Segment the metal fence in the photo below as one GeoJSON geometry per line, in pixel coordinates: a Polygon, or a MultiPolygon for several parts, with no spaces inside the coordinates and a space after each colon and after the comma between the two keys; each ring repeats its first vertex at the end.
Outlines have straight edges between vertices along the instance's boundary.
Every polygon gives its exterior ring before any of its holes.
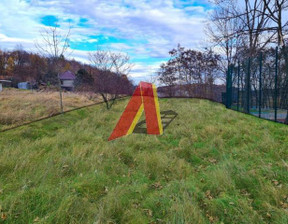
{"type": "Polygon", "coordinates": [[[237,64],[228,66],[226,85],[226,94],[224,94],[223,99],[227,108],[246,113],[266,119],[287,124],[288,120],[288,50],[284,48],[280,49],[276,48],[274,49],[266,50],[255,57],[251,57],[237,63],[237,64]]]}

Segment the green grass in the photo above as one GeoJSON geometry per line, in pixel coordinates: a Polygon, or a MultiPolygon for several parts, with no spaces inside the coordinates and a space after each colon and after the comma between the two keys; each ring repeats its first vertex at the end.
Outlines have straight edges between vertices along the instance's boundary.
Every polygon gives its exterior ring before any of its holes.
{"type": "Polygon", "coordinates": [[[288,223],[287,199],[288,195],[288,126],[263,120],[227,109],[222,105],[203,100],[191,99],[160,99],[161,111],[171,110],[179,114],[161,136],[151,136],[143,134],[134,134],[111,142],[107,140],[128,101],[118,101],[110,111],[106,111],[105,106],[100,105],[71,112],[0,134],[0,206],[1,212],[0,223],[156,223],[288,223]]]}

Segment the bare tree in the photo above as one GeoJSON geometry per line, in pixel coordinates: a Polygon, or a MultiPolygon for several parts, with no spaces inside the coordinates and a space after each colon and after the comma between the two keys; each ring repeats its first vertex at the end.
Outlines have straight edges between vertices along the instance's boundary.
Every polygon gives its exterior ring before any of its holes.
{"type": "Polygon", "coordinates": [[[247,56],[251,57],[255,55],[258,51],[263,49],[270,43],[275,40],[275,32],[272,32],[271,25],[271,21],[267,15],[268,10],[263,0],[245,0],[241,1],[235,0],[214,0],[217,10],[221,10],[222,14],[216,18],[219,20],[227,21],[229,23],[233,23],[237,19],[240,25],[235,31],[230,33],[228,37],[234,37],[232,38],[240,37],[244,38],[243,45],[247,56]]]}
{"type": "MultiPolygon", "coordinates": [[[[286,44],[284,38],[285,40],[285,35],[287,35],[288,31],[287,26],[288,28],[288,21],[284,21],[283,16],[284,11],[288,9],[288,1],[286,0],[273,0],[275,1],[267,0],[263,0],[264,4],[267,9],[267,17],[271,20],[274,25],[270,28],[271,30],[276,32],[277,34],[277,45],[283,49],[286,69],[286,75],[284,85],[285,91],[287,91],[288,83],[288,58],[286,44]]],[[[287,110],[287,115],[285,121],[286,124],[288,124],[288,108],[287,110]]]]}
{"type": "Polygon", "coordinates": [[[177,48],[173,49],[169,52],[171,58],[167,62],[162,64],[158,72],[158,76],[160,83],[167,85],[167,89],[170,90],[168,95],[173,96],[173,87],[176,83],[186,93],[182,93],[189,96],[194,95],[195,91],[195,87],[204,87],[205,91],[203,94],[207,95],[206,88],[207,87],[213,88],[212,87],[216,80],[221,77],[218,71],[219,69],[219,65],[220,56],[216,54],[211,50],[207,49],[203,52],[198,51],[190,49],[186,49],[178,44],[177,48]]]}
{"type": "Polygon", "coordinates": [[[288,9],[288,1],[286,0],[273,0],[275,1],[267,0],[263,0],[265,8],[267,9],[267,11],[265,15],[271,20],[273,25],[269,28],[277,33],[277,42],[278,46],[285,46],[284,36],[288,33],[287,32],[288,21],[284,21],[283,16],[284,11],[288,9]]]}
{"type": "Polygon", "coordinates": [[[157,74],[158,75],[158,79],[161,85],[162,84],[163,84],[168,87],[166,89],[169,96],[170,97],[172,97],[174,94],[173,87],[177,82],[178,78],[176,75],[176,71],[175,66],[171,65],[171,62],[168,61],[167,63],[163,63],[161,64],[157,74]]]}
{"type": "Polygon", "coordinates": [[[100,93],[106,105],[107,109],[110,109],[120,94],[127,93],[128,87],[129,89],[130,82],[127,77],[131,70],[132,66],[129,55],[121,52],[117,53],[110,50],[97,49],[95,52],[89,54],[89,59],[91,63],[97,70],[94,69],[94,74],[92,74],[94,80],[93,89],[95,93],[100,93]]]}
{"type": "MultiPolygon", "coordinates": [[[[275,36],[275,34],[269,29],[270,21],[266,14],[268,10],[263,0],[246,0],[242,1],[234,0],[214,0],[217,9],[213,19],[214,19],[214,23],[218,24],[218,32],[220,29],[220,41],[221,39],[221,32],[223,37],[227,44],[229,44],[229,41],[236,42],[240,40],[241,46],[240,44],[241,49],[237,48],[237,55],[247,57],[251,57],[255,56],[258,52],[262,50],[272,41],[275,36]],[[223,32],[223,28],[226,32],[224,25],[235,28],[228,33],[223,32]],[[220,13],[216,14],[218,10],[220,13]],[[235,26],[235,21],[237,21],[235,26]]],[[[227,57],[228,63],[230,66],[231,58],[236,56],[234,51],[234,55],[228,55],[231,57],[227,57]]],[[[245,85],[245,89],[250,89],[252,86],[246,86],[245,85]]],[[[256,77],[253,73],[251,76],[252,79],[256,77]]],[[[248,111],[248,108],[244,105],[246,112],[248,111]]],[[[225,47],[229,50],[229,45],[225,47]]],[[[251,82],[245,82],[246,85],[251,82]]],[[[249,97],[248,92],[247,90],[247,97],[249,97]]],[[[230,53],[232,52],[230,49],[230,53]]]]}
{"type": "Polygon", "coordinates": [[[230,2],[226,2],[218,3],[218,7],[214,10],[210,16],[210,20],[206,28],[206,33],[210,39],[213,44],[213,47],[219,49],[225,56],[225,60],[220,61],[219,67],[225,75],[227,68],[230,64],[235,64],[238,59],[238,53],[244,43],[244,38],[236,31],[242,30],[243,23],[241,21],[238,17],[228,20],[230,8],[237,7],[234,1],[228,1],[230,2]]]}
{"type": "Polygon", "coordinates": [[[45,56],[51,59],[52,63],[56,70],[57,74],[58,85],[60,100],[60,110],[62,114],[63,112],[63,108],[62,91],[60,77],[61,65],[61,61],[68,52],[67,52],[69,48],[69,39],[71,32],[71,28],[70,24],[66,32],[61,31],[57,23],[53,26],[46,27],[41,30],[40,29],[41,41],[37,41],[36,40],[35,45],[41,55],[45,56]]]}

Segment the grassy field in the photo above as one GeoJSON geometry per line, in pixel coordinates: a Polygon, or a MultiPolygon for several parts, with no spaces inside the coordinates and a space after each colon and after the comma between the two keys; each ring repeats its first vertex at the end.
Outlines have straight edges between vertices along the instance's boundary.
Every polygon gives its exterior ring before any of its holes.
{"type": "MultiPolygon", "coordinates": [[[[0,131],[9,128],[20,125],[24,123],[45,117],[54,115],[60,112],[59,92],[39,92],[28,90],[23,90],[11,88],[4,88],[3,92],[0,92],[0,131]]],[[[93,98],[83,94],[79,94],[68,92],[63,92],[63,101],[64,111],[95,103],[96,102],[102,101],[101,97],[94,95],[93,98]]]]}
{"type": "Polygon", "coordinates": [[[0,206],[2,223],[149,223],[273,223],[284,224],[288,222],[288,126],[263,120],[227,109],[222,105],[203,100],[191,99],[160,99],[161,112],[171,110],[179,114],[164,131],[163,136],[151,136],[143,134],[135,134],[110,142],[106,142],[128,101],[118,101],[110,111],[106,111],[105,105],[99,105],[71,112],[9,131],[0,134],[0,206]]]}

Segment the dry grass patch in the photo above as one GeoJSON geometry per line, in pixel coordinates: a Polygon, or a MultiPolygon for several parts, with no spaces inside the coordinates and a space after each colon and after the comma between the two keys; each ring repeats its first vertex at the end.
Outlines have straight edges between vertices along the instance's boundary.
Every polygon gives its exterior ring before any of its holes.
{"type": "MultiPolygon", "coordinates": [[[[35,120],[45,117],[51,116],[59,113],[60,111],[59,92],[51,91],[40,92],[28,90],[24,90],[5,88],[0,94],[0,131],[9,128],[16,126],[35,120]]],[[[101,102],[102,100],[101,95],[67,92],[63,92],[63,101],[64,111],[67,111],[76,108],[92,104],[96,102],[101,102]]]]}

